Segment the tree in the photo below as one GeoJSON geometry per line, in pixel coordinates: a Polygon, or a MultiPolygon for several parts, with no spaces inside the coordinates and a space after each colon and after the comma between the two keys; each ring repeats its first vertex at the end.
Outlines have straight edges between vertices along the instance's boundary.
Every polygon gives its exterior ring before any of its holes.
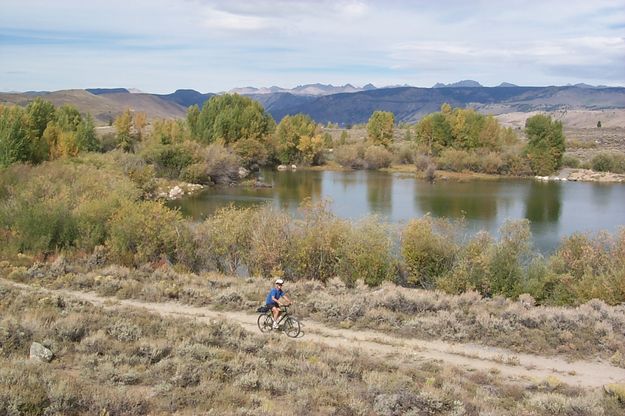
{"type": "Polygon", "coordinates": [[[565,140],[562,128],[562,123],[559,121],[554,121],[548,116],[539,114],[527,119],[525,126],[525,131],[528,141],[526,148],[526,153],[530,163],[533,173],[537,175],[548,175],[558,170],[562,164],[562,160],[565,149],[565,140]]]}
{"type": "Polygon", "coordinates": [[[30,126],[33,132],[33,137],[41,138],[49,122],[55,120],[55,107],[51,102],[44,100],[40,97],[38,97],[30,103],[29,103],[26,109],[29,118],[30,126]]]}
{"type": "Polygon", "coordinates": [[[76,133],[76,141],[79,151],[85,151],[94,152],[100,150],[100,144],[97,138],[95,131],[95,127],[92,116],[88,113],[87,116],[83,118],[77,128],[76,133]]]}
{"type": "Polygon", "coordinates": [[[394,117],[393,112],[375,111],[369,119],[367,126],[368,138],[375,144],[379,144],[387,147],[391,145],[393,137],[394,117]]]}
{"type": "Polygon", "coordinates": [[[231,144],[239,140],[248,138],[263,140],[275,129],[275,123],[273,119],[257,101],[235,94],[227,94],[219,96],[215,96],[205,103],[198,115],[193,107],[189,111],[187,118],[190,130],[196,140],[206,143],[210,143],[220,140],[227,144],[231,144]]]}
{"type": "Polygon", "coordinates": [[[0,105],[0,167],[5,167],[15,162],[29,160],[30,156],[30,135],[28,117],[25,111],[18,107],[9,107],[0,105]]]}
{"type": "Polygon", "coordinates": [[[298,114],[293,116],[285,116],[281,121],[276,130],[277,150],[278,159],[283,163],[297,163],[301,162],[313,164],[319,164],[324,141],[321,135],[319,126],[307,115],[302,114],[298,114]]]}
{"type": "Polygon", "coordinates": [[[135,138],[132,130],[133,126],[133,116],[131,111],[127,109],[115,119],[114,124],[117,134],[117,147],[121,149],[126,152],[131,152],[134,150],[135,138]]]}

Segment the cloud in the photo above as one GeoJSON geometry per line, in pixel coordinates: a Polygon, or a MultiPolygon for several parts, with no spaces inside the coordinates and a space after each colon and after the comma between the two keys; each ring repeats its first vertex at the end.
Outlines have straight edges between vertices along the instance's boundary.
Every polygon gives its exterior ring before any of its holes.
{"type": "Polygon", "coordinates": [[[245,0],[91,0],[65,0],[62,5],[46,0],[2,0],[0,19],[0,59],[5,70],[16,71],[38,68],[30,78],[6,74],[1,81],[11,89],[32,89],[32,84],[52,83],[69,87],[79,79],[91,80],[88,84],[134,82],[132,86],[148,91],[176,89],[182,82],[195,82],[190,86],[205,91],[219,91],[242,85],[272,85],[291,86],[314,82],[430,85],[437,81],[450,82],[472,77],[489,86],[503,81],[539,85],[575,82],[625,84],[625,74],[618,76],[625,54],[622,28],[625,24],[625,0],[511,0],[506,2],[449,0],[444,2],[393,0],[245,0]],[[78,76],[65,76],[66,71],[88,71],[78,76]]]}

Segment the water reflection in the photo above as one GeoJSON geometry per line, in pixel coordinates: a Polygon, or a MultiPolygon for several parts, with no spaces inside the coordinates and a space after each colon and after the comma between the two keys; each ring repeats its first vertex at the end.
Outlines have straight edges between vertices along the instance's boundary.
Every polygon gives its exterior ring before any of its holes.
{"type": "Polygon", "coordinates": [[[268,181],[273,184],[273,188],[278,201],[279,206],[284,209],[296,209],[304,199],[309,198],[315,201],[320,200],[322,196],[322,178],[318,172],[308,171],[288,172],[271,172],[265,175],[272,180],[268,181]]]}
{"type": "Polygon", "coordinates": [[[562,183],[558,182],[541,182],[533,181],[529,183],[529,191],[526,198],[526,204],[525,217],[535,224],[539,223],[545,225],[554,224],[559,221],[561,211],[562,183]]]}
{"type": "Polygon", "coordinates": [[[367,181],[367,200],[370,212],[376,213],[389,217],[392,211],[393,175],[391,175],[379,172],[372,172],[367,181]]]}
{"type": "Polygon", "coordinates": [[[489,183],[471,182],[437,183],[431,184],[420,182],[415,182],[415,201],[423,212],[429,212],[436,217],[445,217],[458,218],[463,217],[469,220],[492,221],[497,217],[497,202],[500,185],[498,181],[488,182],[489,183]]]}

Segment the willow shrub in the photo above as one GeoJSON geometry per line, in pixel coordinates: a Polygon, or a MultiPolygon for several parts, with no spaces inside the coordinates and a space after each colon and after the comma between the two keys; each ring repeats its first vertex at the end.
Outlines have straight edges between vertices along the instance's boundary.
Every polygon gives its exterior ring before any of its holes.
{"type": "Polygon", "coordinates": [[[181,230],[185,228],[180,213],[169,209],[159,202],[151,201],[142,201],[138,202],[124,202],[109,221],[108,226],[109,234],[106,243],[112,259],[124,265],[136,266],[149,262],[161,260],[165,255],[170,260],[176,260],[176,250],[181,238],[181,230]]]}
{"type": "Polygon", "coordinates": [[[249,255],[253,225],[254,210],[247,208],[238,208],[230,205],[219,210],[212,216],[196,227],[195,238],[198,255],[208,262],[206,266],[215,268],[221,272],[234,275],[249,255]]]}
{"type": "Polygon", "coordinates": [[[291,234],[291,249],[288,256],[288,264],[285,271],[289,277],[325,281],[337,274],[340,257],[344,249],[347,234],[349,230],[349,223],[336,217],[327,207],[327,200],[315,203],[308,200],[303,202],[300,208],[300,218],[294,221],[291,234]]]}
{"type": "Polygon", "coordinates": [[[91,251],[95,246],[103,243],[107,234],[105,225],[122,201],[138,199],[140,192],[128,177],[111,167],[110,159],[101,155],[71,160],[59,160],[35,166],[14,165],[0,172],[0,192],[2,199],[0,206],[0,233],[5,236],[2,249],[6,252],[27,252],[35,254],[72,249],[91,251]]]}
{"type": "Polygon", "coordinates": [[[291,246],[291,218],[286,212],[266,206],[255,212],[253,220],[250,225],[251,229],[249,253],[247,259],[247,263],[250,273],[265,277],[274,276],[281,276],[284,272],[284,268],[288,261],[288,257],[291,246]]]}
{"type": "Polygon", "coordinates": [[[625,228],[621,228],[617,234],[613,235],[603,232],[593,236],[582,234],[574,234],[564,239],[558,249],[550,258],[550,269],[560,278],[551,284],[554,288],[547,299],[555,303],[570,303],[571,298],[578,302],[584,302],[594,298],[599,298],[610,304],[617,304],[625,300],[625,228]]]}
{"type": "Polygon", "coordinates": [[[427,215],[419,219],[414,219],[404,228],[401,238],[401,252],[407,272],[406,284],[413,286],[417,286],[428,289],[434,288],[438,279],[452,270],[459,247],[456,241],[451,223],[440,220],[436,220],[427,215]]]}
{"type": "Polygon", "coordinates": [[[338,273],[347,286],[354,286],[360,278],[369,286],[376,286],[387,280],[395,280],[397,273],[397,260],[392,253],[392,239],[390,226],[382,222],[376,217],[368,217],[353,225],[345,236],[344,247],[340,256],[338,273]]]}

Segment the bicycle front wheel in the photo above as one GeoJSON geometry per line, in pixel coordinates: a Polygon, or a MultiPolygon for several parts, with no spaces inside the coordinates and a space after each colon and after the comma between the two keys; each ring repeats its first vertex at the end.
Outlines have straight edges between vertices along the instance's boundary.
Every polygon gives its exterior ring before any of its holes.
{"type": "Polygon", "coordinates": [[[290,316],[288,316],[283,326],[283,330],[285,334],[289,337],[294,338],[298,337],[300,333],[300,323],[294,318],[290,316]]]}
{"type": "Polygon", "coordinates": [[[257,321],[258,327],[259,328],[261,332],[266,333],[271,331],[272,329],[273,320],[270,314],[260,314],[257,321]]]}

